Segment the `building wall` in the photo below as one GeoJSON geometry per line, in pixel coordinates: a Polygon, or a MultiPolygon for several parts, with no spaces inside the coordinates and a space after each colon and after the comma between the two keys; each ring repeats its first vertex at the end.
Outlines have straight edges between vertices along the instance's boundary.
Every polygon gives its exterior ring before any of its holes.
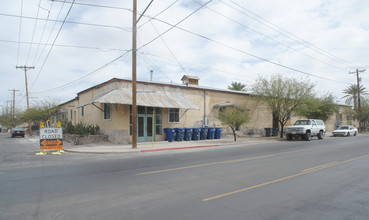
{"type": "Polygon", "coordinates": [[[72,122],[73,125],[77,124],[79,120],[78,115],[78,100],[76,99],[74,99],[70,101],[65,103],[60,106],[60,109],[65,109],[67,112],[67,117],[66,119],[72,122]]]}
{"type": "MultiPolygon", "coordinates": [[[[230,132],[229,128],[223,126],[216,116],[216,112],[215,105],[227,102],[232,103],[249,110],[250,117],[250,121],[240,128],[240,132],[246,133],[251,130],[256,131],[255,134],[263,134],[264,128],[268,128],[272,127],[272,116],[271,112],[266,105],[253,99],[251,95],[246,93],[205,89],[193,86],[188,87],[175,85],[159,84],[144,82],[146,83],[139,82],[137,85],[137,91],[154,91],[178,93],[186,95],[200,110],[187,109],[180,109],[180,123],[168,123],[168,109],[162,109],[162,128],[191,127],[202,127],[205,123],[204,119],[207,119],[210,127],[222,127],[225,133],[230,132]]],[[[115,89],[131,90],[131,82],[126,80],[119,80],[115,79],[78,93],[78,98],[62,105],[61,108],[67,110],[69,120],[71,111],[73,115],[72,121],[74,125],[79,122],[92,125],[99,125],[101,133],[109,135],[109,140],[115,143],[131,143],[131,137],[129,133],[130,127],[130,105],[111,104],[111,120],[104,120],[103,115],[103,104],[96,103],[95,106],[91,104],[83,105],[97,97],[115,89]],[[84,114],[82,115],[82,104],[84,114]]],[[[346,113],[348,106],[340,106],[340,111],[337,116],[332,116],[326,123],[328,132],[336,129],[336,117],[341,117],[341,124],[353,124],[347,117],[346,113]]],[[[291,121],[286,124],[287,126],[293,123],[302,117],[293,117],[291,121]]],[[[164,140],[164,135],[156,135],[156,140],[164,140]]]]}

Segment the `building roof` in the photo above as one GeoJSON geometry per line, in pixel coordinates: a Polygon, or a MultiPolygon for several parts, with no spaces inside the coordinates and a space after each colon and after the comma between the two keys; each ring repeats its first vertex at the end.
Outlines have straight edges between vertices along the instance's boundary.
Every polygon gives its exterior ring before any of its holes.
{"type": "Polygon", "coordinates": [[[199,80],[200,78],[196,76],[186,75],[184,75],[181,80],[186,79],[184,78],[190,79],[199,80]]]}
{"type": "MultiPolygon", "coordinates": [[[[221,89],[209,87],[202,86],[186,85],[174,83],[173,82],[169,83],[165,82],[147,81],[137,81],[137,84],[149,84],[163,86],[177,87],[184,89],[189,89],[207,91],[214,91],[230,93],[234,93],[247,95],[251,95],[251,93],[246,92],[242,91],[238,91],[225,89],[221,89]]],[[[112,79],[97,85],[84,90],[83,90],[77,94],[80,94],[86,92],[92,89],[98,88],[110,83],[115,82],[131,82],[133,81],[129,79],[125,79],[113,78],[112,79]]]]}
{"type": "MultiPolygon", "coordinates": [[[[136,96],[137,100],[136,104],[139,106],[146,106],[153,107],[170,108],[193,109],[200,109],[190,100],[183,94],[177,93],[164,92],[152,91],[138,91],[136,96]]],[[[82,105],[82,106],[95,103],[123,104],[132,105],[132,91],[128,90],[113,90],[109,92],[97,97],[82,105]]]]}

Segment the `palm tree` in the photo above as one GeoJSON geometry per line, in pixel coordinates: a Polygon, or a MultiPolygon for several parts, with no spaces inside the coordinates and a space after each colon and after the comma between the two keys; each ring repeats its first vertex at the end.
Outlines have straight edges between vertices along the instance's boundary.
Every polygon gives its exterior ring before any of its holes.
{"type": "MultiPolygon", "coordinates": [[[[341,98],[346,99],[345,102],[348,106],[349,105],[353,104],[356,111],[357,107],[357,93],[358,91],[357,86],[356,84],[352,84],[344,90],[343,91],[344,94],[347,94],[341,98]]],[[[364,95],[368,95],[369,94],[366,90],[366,88],[361,85],[359,87],[360,92],[360,96],[364,95]]]]}
{"type": "Polygon", "coordinates": [[[230,90],[241,91],[246,91],[246,85],[240,82],[232,82],[231,85],[228,86],[229,91],[230,90]]]}

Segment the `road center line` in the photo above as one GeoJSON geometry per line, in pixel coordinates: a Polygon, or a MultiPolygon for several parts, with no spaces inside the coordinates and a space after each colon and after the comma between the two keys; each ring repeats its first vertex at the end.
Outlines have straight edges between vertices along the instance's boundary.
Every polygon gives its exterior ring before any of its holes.
{"type": "Polygon", "coordinates": [[[245,188],[230,192],[211,197],[203,199],[202,201],[205,202],[212,200],[213,200],[231,195],[249,190],[257,188],[275,183],[279,182],[296,177],[310,173],[328,168],[350,162],[368,157],[369,157],[369,154],[342,161],[340,162],[334,162],[327,164],[322,165],[304,170],[299,173],[295,174],[289,176],[274,180],[263,183],[245,188]]]}

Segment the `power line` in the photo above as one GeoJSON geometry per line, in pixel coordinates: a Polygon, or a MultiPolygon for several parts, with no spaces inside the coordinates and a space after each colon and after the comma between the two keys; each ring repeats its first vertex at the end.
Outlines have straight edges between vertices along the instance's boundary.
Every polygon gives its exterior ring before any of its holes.
{"type": "MultiPolygon", "coordinates": [[[[36,18],[34,26],[32,35],[31,42],[28,53],[26,61],[26,64],[28,64],[29,57],[31,52],[32,44],[33,46],[33,41],[34,37],[37,24],[38,20],[40,6],[39,8],[38,6],[36,18]]],[[[41,0],[39,0],[39,5],[41,2],[41,0]]]]}
{"type": "Polygon", "coordinates": [[[120,29],[124,31],[131,32],[131,28],[125,27],[116,26],[112,25],[101,24],[91,23],[82,22],[70,21],[65,21],[54,19],[43,18],[39,18],[28,16],[23,16],[8,14],[4,13],[0,13],[0,16],[14,17],[18,18],[34,20],[46,21],[62,23],[73,24],[83,25],[96,27],[111,28],[120,29]]]}
{"type": "Polygon", "coordinates": [[[83,79],[91,78],[94,74],[110,65],[111,64],[124,57],[130,53],[132,51],[130,50],[128,51],[116,58],[112,60],[98,68],[86,74],[79,78],[65,84],[54,88],[42,91],[31,92],[33,93],[31,94],[38,94],[42,93],[53,92],[63,89],[67,88],[74,85],[83,79]]]}
{"type": "MultiPolygon", "coordinates": [[[[64,2],[60,8],[59,12],[55,21],[54,20],[54,24],[46,41],[46,43],[48,43],[51,37],[55,27],[57,23],[57,21],[64,7],[64,2]]],[[[45,47],[43,47],[39,57],[38,58],[36,62],[34,60],[33,64],[34,62],[34,66],[37,66],[38,63],[41,58],[44,51],[45,51],[46,45],[43,46],[45,47]]]]}
{"type": "Polygon", "coordinates": [[[132,12],[132,9],[115,6],[111,6],[103,5],[92,4],[77,2],[71,2],[56,0],[52,0],[50,1],[65,3],[73,4],[78,5],[93,7],[98,7],[102,8],[115,9],[126,10],[132,12]]]}
{"type": "MultiPolygon", "coordinates": [[[[155,18],[166,11],[178,2],[180,0],[177,0],[175,1],[163,10],[157,14],[153,16],[155,18]]],[[[150,21],[151,20],[149,20],[145,22],[140,26],[137,28],[139,29],[150,21]]]]}
{"type": "Polygon", "coordinates": [[[199,37],[217,44],[239,52],[241,53],[255,58],[281,67],[287,69],[310,76],[330,81],[335,82],[346,84],[350,84],[349,83],[330,79],[316,75],[287,66],[268,59],[258,56],[242,50],[213,39],[197,33],[188,30],[180,27],[179,28],[178,23],[174,25],[168,22],[156,18],[148,17],[154,20],[155,20],[168,25],[169,26],[171,26],[171,28],[164,32],[160,35],[144,45],[140,47],[140,49],[148,45],[175,27],[176,28],[183,31],[199,37]]]}
{"type": "MultiPolygon", "coordinates": [[[[90,49],[99,50],[103,52],[116,51],[129,51],[126,49],[108,48],[103,48],[87,46],[76,45],[58,44],[54,44],[54,47],[60,47],[73,48],[86,49],[90,49]]],[[[32,44],[31,42],[20,41],[6,40],[1,40],[0,38],[0,42],[13,43],[30,44],[32,44]]],[[[48,46],[52,46],[52,44],[42,43],[33,43],[34,46],[35,45],[48,46]]]]}
{"type": "MultiPolygon", "coordinates": [[[[209,0],[209,1],[203,4],[197,9],[178,22],[174,25],[170,24],[171,27],[162,33],[158,36],[153,39],[142,46],[137,50],[139,50],[144,47],[148,45],[156,40],[171,30],[176,27],[178,28],[178,25],[189,18],[190,17],[197,12],[207,5],[214,0],[209,0]]],[[[158,20],[157,18],[149,17],[149,18],[158,20]]]]}
{"type": "Polygon", "coordinates": [[[59,30],[53,42],[52,46],[51,46],[47,55],[40,69],[40,70],[37,75],[31,87],[31,89],[32,89],[38,78],[50,54],[52,49],[64,25],[65,21],[70,13],[71,10],[73,6],[73,4],[75,0],[73,0],[73,2],[70,7],[68,11],[60,28],[59,29],[59,30]]]}
{"type": "Polygon", "coordinates": [[[355,67],[356,65],[342,59],[322,49],[315,46],[290,32],[279,26],[274,24],[271,22],[263,18],[250,10],[231,0],[228,1],[232,2],[235,5],[242,9],[247,11],[252,14],[258,18],[262,20],[261,21],[245,13],[228,4],[221,0],[220,1],[220,2],[252,19],[258,22],[287,37],[294,41],[298,42],[306,47],[311,49],[321,54],[337,61],[343,64],[348,65],[352,67],[355,67]],[[262,21],[264,21],[269,24],[266,24],[262,21]],[[279,31],[282,30],[283,32],[279,31]]]}
{"type": "MultiPolygon", "coordinates": [[[[41,42],[45,33],[46,27],[48,23],[50,15],[50,12],[53,6],[53,2],[51,2],[50,7],[50,9],[49,10],[42,8],[43,9],[49,12],[48,13],[46,20],[45,21],[45,22],[41,36],[38,43],[40,44],[36,47],[38,48],[37,49],[32,63],[34,64],[36,60],[36,58],[37,56],[41,45],[40,45],[41,42]]],[[[38,4],[39,8],[41,8],[40,4],[39,6],[38,4]]]]}
{"type": "MultiPolygon", "coordinates": [[[[185,74],[186,72],[185,68],[181,64],[177,58],[169,47],[161,35],[160,39],[161,39],[163,43],[166,47],[177,63],[180,67],[185,74]]],[[[157,34],[160,35],[158,31],[154,25],[151,21],[150,19],[150,22],[157,34]]]]}
{"type": "Polygon", "coordinates": [[[246,25],[231,18],[215,10],[208,7],[205,7],[209,10],[212,11],[217,14],[227,19],[252,31],[268,39],[276,42],[296,52],[300,53],[309,58],[317,61],[335,68],[340,70],[347,71],[347,70],[342,68],[326,62],[316,58],[301,51],[290,46],[286,44],[281,41],[277,40],[274,38],[268,36],[254,29],[249,26],[246,26],[246,25]]]}
{"type": "MultiPolygon", "coordinates": [[[[21,38],[22,21],[23,11],[23,0],[21,2],[21,12],[20,17],[19,30],[19,34],[18,39],[20,42],[21,38]]],[[[21,44],[18,44],[17,59],[17,66],[19,62],[19,61],[20,45],[21,44]]]]}

